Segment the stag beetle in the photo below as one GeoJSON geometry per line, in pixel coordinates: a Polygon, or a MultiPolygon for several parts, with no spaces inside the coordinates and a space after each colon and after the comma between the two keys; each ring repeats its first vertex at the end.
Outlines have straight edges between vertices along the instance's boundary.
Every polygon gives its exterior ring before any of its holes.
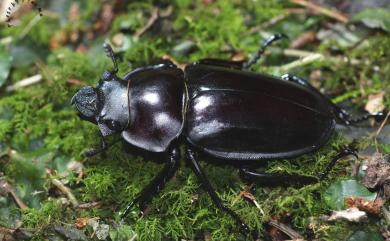
{"type": "Polygon", "coordinates": [[[335,128],[336,120],[346,125],[359,122],[372,117],[379,121],[384,117],[384,113],[371,114],[355,119],[346,111],[334,104],[305,80],[299,77],[287,74],[279,78],[248,71],[249,67],[257,62],[267,47],[273,42],[287,36],[280,34],[275,34],[268,39],[249,61],[232,61],[213,59],[205,59],[186,65],[184,71],[168,60],[164,63],[135,69],[121,78],[117,76],[118,69],[115,54],[109,44],[103,45],[114,66],[113,71],[105,71],[96,87],[87,86],[79,90],[73,97],[71,101],[75,106],[81,119],[89,121],[97,125],[100,131],[101,148],[89,150],[86,154],[91,156],[103,151],[107,148],[104,137],[118,132],[127,143],[149,152],[166,154],[166,163],[163,169],[123,212],[122,217],[126,216],[130,209],[136,204],[143,210],[153,197],[175,173],[179,165],[179,144],[184,141],[186,148],[186,158],[204,187],[217,207],[231,215],[237,222],[244,233],[251,232],[248,227],[237,214],[225,206],[212,187],[198,162],[198,153],[219,160],[224,164],[231,164],[237,166],[243,176],[261,183],[311,183],[323,179],[335,163],[337,159],[344,155],[355,154],[350,150],[345,150],[331,160],[319,179],[315,177],[280,174],[261,173],[253,169],[255,165],[270,159],[293,158],[316,150],[326,144],[335,128]]]}

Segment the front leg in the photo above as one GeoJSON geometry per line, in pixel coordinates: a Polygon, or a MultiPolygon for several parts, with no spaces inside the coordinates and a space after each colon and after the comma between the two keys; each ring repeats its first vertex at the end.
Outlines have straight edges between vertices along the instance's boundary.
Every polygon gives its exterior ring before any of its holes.
{"type": "Polygon", "coordinates": [[[202,184],[203,188],[207,191],[215,205],[224,212],[228,213],[237,222],[240,227],[241,231],[244,235],[251,234],[256,239],[258,235],[256,231],[251,231],[249,228],[241,219],[235,212],[225,206],[212,187],[210,183],[201,168],[198,162],[197,157],[197,153],[192,150],[189,148],[187,148],[186,153],[186,157],[190,162],[193,169],[198,179],[202,184]]]}
{"type": "Polygon", "coordinates": [[[169,153],[169,157],[164,167],[152,181],[141,191],[133,201],[129,204],[121,215],[121,219],[124,219],[132,208],[138,203],[139,207],[142,213],[144,211],[147,205],[152,199],[164,186],[175,173],[179,166],[180,154],[178,147],[174,147],[169,153]]]}

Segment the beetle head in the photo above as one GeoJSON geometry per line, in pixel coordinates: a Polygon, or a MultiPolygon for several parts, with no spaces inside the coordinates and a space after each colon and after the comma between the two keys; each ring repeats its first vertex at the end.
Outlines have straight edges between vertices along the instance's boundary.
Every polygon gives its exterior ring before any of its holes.
{"type": "Polygon", "coordinates": [[[78,114],[80,118],[91,122],[96,123],[95,117],[97,112],[97,95],[96,91],[93,87],[89,86],[87,86],[82,88],[73,96],[71,100],[71,104],[75,105],[76,108],[78,112],[78,114]]]}
{"type": "Polygon", "coordinates": [[[115,54],[110,45],[105,43],[103,46],[106,52],[108,57],[110,57],[113,63],[114,67],[113,71],[105,70],[102,75],[96,88],[89,86],[84,87],[77,92],[72,98],[71,103],[75,105],[79,115],[83,119],[98,125],[102,136],[105,136],[120,132],[126,128],[129,121],[128,94],[127,83],[121,79],[116,75],[118,71],[118,66],[115,58],[115,54]]]}
{"type": "Polygon", "coordinates": [[[81,119],[86,120],[98,125],[99,129],[103,136],[105,136],[120,132],[126,128],[129,120],[128,99],[128,92],[126,83],[115,75],[117,74],[105,70],[100,79],[99,83],[96,87],[86,86],[79,90],[73,97],[71,101],[75,106],[81,119]]]}

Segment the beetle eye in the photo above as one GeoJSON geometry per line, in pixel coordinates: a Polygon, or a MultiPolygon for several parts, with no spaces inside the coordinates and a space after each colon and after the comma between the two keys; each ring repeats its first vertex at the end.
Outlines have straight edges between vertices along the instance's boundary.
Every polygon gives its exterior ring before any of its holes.
{"type": "Polygon", "coordinates": [[[122,130],[122,128],[120,122],[112,120],[109,120],[105,121],[105,123],[109,129],[116,131],[118,131],[122,130]]]}

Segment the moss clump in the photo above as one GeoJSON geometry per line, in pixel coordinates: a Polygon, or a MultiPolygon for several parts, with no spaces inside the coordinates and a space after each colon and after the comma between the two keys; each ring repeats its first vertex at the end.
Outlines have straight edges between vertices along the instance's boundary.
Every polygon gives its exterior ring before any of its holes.
{"type": "MultiPolygon", "coordinates": [[[[23,159],[1,154],[0,169],[32,208],[22,212],[23,227],[31,229],[36,233],[34,239],[41,240],[52,234],[49,227],[58,222],[73,224],[77,217],[98,218],[115,230],[121,230],[122,225],[117,214],[137,195],[161,169],[163,164],[150,161],[146,158],[131,155],[126,152],[126,146],[114,145],[103,155],[87,159],[82,154],[88,147],[98,146],[96,126],[79,119],[69,103],[70,99],[81,86],[90,85],[95,86],[104,70],[113,68],[100,45],[105,41],[123,42],[117,46],[120,69],[120,76],[137,67],[155,63],[162,55],[169,54],[182,63],[189,63],[198,59],[211,57],[229,59],[234,55],[247,55],[256,52],[260,43],[269,33],[284,32],[294,39],[306,31],[317,31],[327,19],[321,16],[291,16],[269,28],[256,31],[250,30],[277,16],[287,15],[287,8],[296,7],[285,1],[274,0],[270,1],[237,0],[233,1],[178,0],[174,1],[153,1],[133,2],[113,7],[114,22],[109,30],[100,32],[97,26],[105,20],[99,17],[105,3],[73,1],[65,3],[58,18],[43,17],[22,39],[12,43],[7,49],[15,55],[13,48],[23,46],[24,59],[15,57],[8,85],[35,74],[42,74],[44,80],[37,85],[27,87],[12,93],[3,92],[0,101],[0,141],[1,151],[12,149],[21,155],[23,159]],[[45,168],[55,169],[53,162],[58,155],[67,160],[74,159],[85,165],[85,175],[80,183],[76,183],[75,173],[63,179],[80,202],[101,201],[102,208],[79,210],[59,204],[57,200],[65,194],[49,192],[50,186],[44,175],[45,168]],[[133,36],[136,32],[145,26],[156,6],[162,9],[172,8],[171,14],[159,20],[141,36],[133,36]],[[80,32],[79,42],[69,42],[50,50],[50,39],[63,33],[67,34],[73,31],[80,32]],[[69,6],[76,3],[80,8],[80,15],[74,20],[68,20],[69,6]],[[191,47],[185,51],[174,51],[175,47],[190,42],[191,47]],[[43,191],[42,196],[31,199],[33,191],[43,191]],[[92,31],[94,38],[87,38],[92,31]],[[114,36],[120,39],[113,41],[114,36]]],[[[313,220],[330,211],[325,203],[323,194],[330,184],[348,175],[349,161],[340,161],[330,174],[328,179],[318,184],[290,187],[258,187],[253,193],[261,208],[259,209],[239,195],[240,191],[248,189],[248,184],[242,182],[235,167],[209,164],[202,160],[201,165],[224,203],[240,215],[250,227],[264,233],[264,224],[276,216],[284,219],[308,239],[333,240],[345,239],[351,235],[351,231],[362,227],[342,222],[328,224],[317,221],[317,226],[313,225],[313,220]]],[[[137,208],[124,220],[128,225],[123,232],[136,232],[139,240],[180,239],[204,239],[210,235],[212,240],[245,240],[233,219],[216,208],[207,194],[201,188],[194,174],[182,159],[181,167],[162,192],[154,198],[145,217],[139,218],[137,208]]],[[[337,89],[334,100],[341,103],[353,99],[358,109],[364,105],[369,94],[384,90],[386,107],[390,107],[388,80],[390,76],[389,48],[390,40],[386,34],[378,33],[352,48],[337,45],[343,56],[360,60],[362,64],[335,63],[331,58],[290,70],[298,75],[307,78],[315,68],[323,73],[318,85],[326,92],[337,89]]],[[[264,170],[271,173],[286,173],[317,176],[325,167],[328,162],[347,141],[340,134],[335,134],[327,145],[318,152],[291,160],[270,160],[264,170]]],[[[260,64],[254,66],[254,71],[282,74],[280,66],[297,59],[283,56],[281,49],[288,46],[288,41],[282,41],[269,50],[260,64]]],[[[11,36],[17,40],[24,28],[34,17],[34,12],[21,17],[21,26],[6,29],[0,33],[0,37],[11,36]]],[[[305,50],[322,53],[327,56],[340,57],[329,50],[335,42],[308,45],[305,50]]],[[[380,144],[384,151],[390,153],[389,144],[380,144]]],[[[118,136],[108,138],[109,143],[115,142],[118,136]]],[[[369,222],[372,226],[377,219],[373,218],[369,222]]],[[[9,205],[8,213],[16,207],[9,205]]],[[[371,142],[365,140],[361,146],[371,142]]]]}

